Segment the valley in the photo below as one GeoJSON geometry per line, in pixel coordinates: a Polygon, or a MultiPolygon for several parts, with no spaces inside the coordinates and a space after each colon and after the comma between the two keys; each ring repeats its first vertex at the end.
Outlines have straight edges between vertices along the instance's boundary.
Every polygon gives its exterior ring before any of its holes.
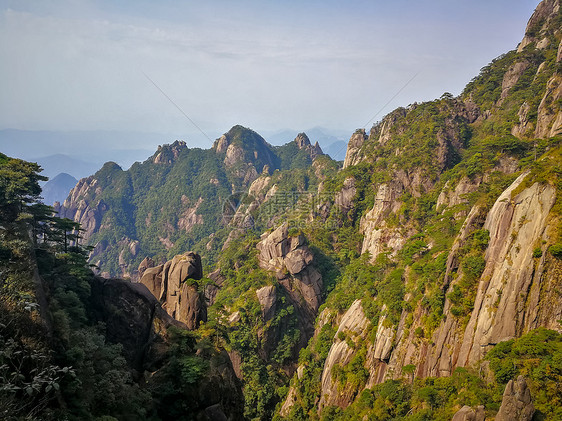
{"type": "Polygon", "coordinates": [[[369,129],[360,128],[351,134],[343,161],[333,160],[312,136],[299,132],[291,142],[274,146],[252,129],[237,124],[217,138],[210,149],[190,148],[183,140],[161,145],[152,155],[126,169],[110,161],[90,176],[80,179],[65,200],[51,208],[40,202],[40,166],[0,154],[0,273],[2,301],[0,324],[0,415],[8,419],[181,420],[554,420],[562,418],[562,13],[560,0],[542,0],[531,17],[520,45],[484,66],[457,97],[445,92],[440,98],[396,108],[369,129]]]}

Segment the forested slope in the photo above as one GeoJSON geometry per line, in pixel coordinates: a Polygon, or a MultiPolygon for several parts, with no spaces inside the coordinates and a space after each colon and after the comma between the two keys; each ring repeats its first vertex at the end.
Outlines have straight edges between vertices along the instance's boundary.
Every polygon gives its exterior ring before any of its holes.
{"type": "MultiPolygon", "coordinates": [[[[487,64],[457,98],[447,93],[437,100],[395,109],[369,130],[359,129],[351,137],[342,169],[301,136],[282,148],[272,148],[252,131],[236,125],[208,150],[190,150],[181,142],[163,146],[148,160],[124,171],[110,163],[92,177],[81,181],[58,212],[83,224],[87,242],[95,248],[91,258],[105,272],[135,277],[138,264],[148,256],[155,265],[191,249],[201,253],[206,266],[203,280],[197,284],[208,305],[207,320],[196,331],[213,338],[216,349],[224,348],[243,387],[245,419],[360,419],[449,420],[461,409],[477,418],[515,419],[509,408],[519,407],[536,419],[558,419],[561,415],[562,338],[561,252],[562,96],[562,17],[559,0],[543,0],[531,18],[519,47],[487,64]]],[[[145,285],[155,280],[138,276],[145,285]]]]}

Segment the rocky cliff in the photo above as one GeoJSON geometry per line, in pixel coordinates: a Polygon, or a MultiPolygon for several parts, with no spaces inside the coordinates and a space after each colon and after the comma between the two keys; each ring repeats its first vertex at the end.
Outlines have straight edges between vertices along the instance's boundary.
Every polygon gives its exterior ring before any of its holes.
{"type": "MultiPolygon", "coordinates": [[[[91,306],[93,310],[94,320],[104,323],[106,337],[109,342],[121,344],[125,358],[136,373],[136,377],[145,378],[145,388],[158,390],[170,386],[170,368],[174,360],[172,346],[178,347],[173,337],[177,332],[188,328],[185,324],[170,317],[153,294],[143,284],[114,279],[96,278],[91,281],[91,306]]],[[[218,353],[200,353],[199,358],[207,363],[208,368],[196,384],[187,386],[175,398],[188,402],[186,413],[201,420],[242,419],[242,405],[243,399],[241,388],[227,354],[223,351],[218,353]]],[[[182,358],[189,358],[189,354],[183,353],[182,358]]],[[[165,407],[170,402],[161,402],[165,407]]],[[[163,408],[162,413],[167,413],[167,409],[163,408]]]]}
{"type": "MultiPolygon", "coordinates": [[[[436,100],[396,109],[368,130],[358,129],[351,137],[341,171],[304,133],[283,147],[271,147],[255,132],[237,125],[216,141],[210,151],[193,151],[180,143],[163,147],[149,160],[125,172],[111,163],[93,177],[81,181],[60,213],[85,222],[87,240],[116,264],[110,269],[133,274],[130,262],[137,264],[147,255],[137,272],[166,312],[195,330],[206,318],[197,282],[201,275],[201,264],[193,254],[177,255],[182,250],[202,250],[216,266],[206,286],[210,321],[204,328],[225,345],[237,376],[244,381],[247,417],[266,419],[277,409],[283,417],[351,419],[393,419],[417,413],[440,419],[478,419],[494,415],[500,407],[498,388],[506,385],[499,417],[526,417],[532,412],[527,392],[516,375],[534,364],[496,368],[485,358],[496,349],[506,350],[516,339],[540,327],[560,331],[562,232],[560,227],[562,156],[560,130],[562,126],[560,62],[562,41],[560,1],[544,0],[531,18],[519,48],[503,55],[484,67],[457,98],[447,93],[436,100]],[[393,405],[397,395],[411,406],[393,405]],[[294,373],[287,395],[282,387],[294,373]],[[485,399],[493,406],[482,408],[479,399],[485,399]],[[444,404],[445,394],[459,396],[444,404]],[[469,394],[471,386],[487,392],[469,394]]],[[[554,361],[544,373],[556,372],[554,361]]],[[[539,352],[529,345],[529,354],[539,352]]]]}
{"type": "Polygon", "coordinates": [[[182,255],[177,255],[173,259],[155,267],[151,267],[144,270],[140,283],[147,287],[150,292],[156,297],[161,304],[163,309],[173,318],[183,323],[190,329],[196,329],[200,323],[207,320],[206,306],[203,296],[198,291],[198,285],[196,281],[201,279],[203,275],[200,255],[189,252],[182,255]]]}
{"type": "Polygon", "coordinates": [[[287,292],[294,305],[302,314],[302,319],[310,337],[312,325],[316,317],[316,313],[321,303],[322,285],[322,277],[313,264],[314,255],[306,245],[303,234],[289,235],[288,224],[283,224],[272,232],[263,234],[260,242],[256,245],[259,251],[258,260],[260,267],[274,273],[280,284],[287,292]]]}
{"type": "MultiPolygon", "coordinates": [[[[330,339],[327,357],[309,347],[323,368],[321,380],[296,376],[280,414],[288,417],[294,407],[304,408],[305,401],[299,389],[317,381],[319,389],[316,399],[320,413],[333,406],[352,407],[350,414],[356,414],[360,390],[382,391],[375,386],[390,380],[452,376],[458,368],[489,370],[484,360],[491,348],[541,327],[561,331],[562,298],[552,293],[561,282],[559,253],[560,178],[554,173],[559,170],[560,142],[559,133],[561,80],[558,73],[562,38],[559,1],[543,0],[529,21],[524,38],[517,50],[499,57],[470,82],[458,99],[447,93],[438,100],[394,110],[367,133],[360,129],[351,136],[343,169],[335,182],[334,207],[348,217],[344,224],[355,225],[360,254],[369,254],[373,269],[363,272],[355,265],[355,272],[338,279],[348,290],[336,288],[325,304],[333,316],[329,322],[337,333],[330,339]],[[346,374],[345,366],[365,371],[361,381],[346,374]],[[340,301],[350,296],[359,298],[342,308],[340,301]],[[358,322],[354,329],[347,326],[349,317],[358,322]]],[[[514,392],[515,378],[505,389],[506,395],[518,395],[516,404],[507,399],[497,417],[529,419],[527,391],[514,392]]],[[[454,419],[484,419],[484,408],[465,406],[454,419]]],[[[340,259],[349,256],[350,244],[341,240],[337,231],[331,237],[340,259]]],[[[313,342],[321,340],[319,318],[313,342]]],[[[322,216],[326,221],[334,220],[333,212],[322,216]]]]}

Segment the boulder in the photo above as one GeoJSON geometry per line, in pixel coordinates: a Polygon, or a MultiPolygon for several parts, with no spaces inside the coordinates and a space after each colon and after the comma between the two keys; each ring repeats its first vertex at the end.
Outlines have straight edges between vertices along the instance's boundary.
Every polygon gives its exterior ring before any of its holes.
{"type": "Polygon", "coordinates": [[[465,405],[454,415],[451,421],[484,421],[485,419],[484,406],[479,406],[475,408],[465,405]]]}
{"type": "Polygon", "coordinates": [[[203,275],[200,255],[191,252],[181,255],[177,255],[171,260],[162,265],[146,269],[140,281],[159,300],[163,307],[171,317],[186,324],[189,329],[196,329],[201,321],[206,321],[206,307],[204,298],[198,291],[198,285],[196,281],[201,279],[203,275]]]}
{"type": "Polygon", "coordinates": [[[153,268],[155,264],[153,260],[149,257],[145,257],[141,263],[138,268],[138,274],[139,280],[143,275],[146,270],[150,268],[153,268]]]}
{"type": "Polygon", "coordinates": [[[510,380],[507,385],[503,395],[502,403],[498,412],[495,418],[495,421],[528,421],[532,420],[535,410],[534,406],[531,399],[531,394],[524,377],[519,375],[516,380],[510,380]]]}

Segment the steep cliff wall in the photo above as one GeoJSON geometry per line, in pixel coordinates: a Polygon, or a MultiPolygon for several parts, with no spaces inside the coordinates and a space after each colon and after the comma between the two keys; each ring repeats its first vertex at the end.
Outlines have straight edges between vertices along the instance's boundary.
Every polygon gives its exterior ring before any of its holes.
{"type": "MultiPolygon", "coordinates": [[[[458,367],[477,368],[493,346],[541,327],[561,331],[562,297],[554,292],[562,281],[560,269],[560,163],[560,104],[562,80],[558,74],[562,39],[560,3],[556,0],[544,0],[528,23],[524,39],[517,50],[507,53],[486,66],[457,99],[445,94],[440,100],[401,108],[389,114],[367,134],[360,129],[351,137],[343,169],[336,184],[333,205],[348,218],[343,222],[357,228],[360,254],[370,253],[371,271],[345,272],[338,280],[350,290],[348,294],[362,299],[342,306],[328,295],[326,311],[335,315],[330,322],[337,333],[330,341],[330,350],[325,360],[318,347],[320,318],[309,349],[323,368],[317,396],[319,411],[331,406],[348,407],[362,389],[371,389],[388,380],[452,376],[458,367]],[[344,368],[360,362],[355,371],[367,370],[367,378],[361,381],[347,379],[344,368]],[[360,333],[348,329],[344,322],[352,312],[361,323],[360,333]]],[[[315,381],[305,375],[295,377],[281,414],[288,415],[294,407],[308,408],[300,388],[315,381]]],[[[341,241],[337,231],[332,237],[338,250],[349,245],[341,241]]],[[[347,293],[336,286],[332,296],[345,299],[347,293]]],[[[482,409],[464,411],[483,416],[482,409]]],[[[306,371],[310,362],[301,362],[306,371]]]]}

